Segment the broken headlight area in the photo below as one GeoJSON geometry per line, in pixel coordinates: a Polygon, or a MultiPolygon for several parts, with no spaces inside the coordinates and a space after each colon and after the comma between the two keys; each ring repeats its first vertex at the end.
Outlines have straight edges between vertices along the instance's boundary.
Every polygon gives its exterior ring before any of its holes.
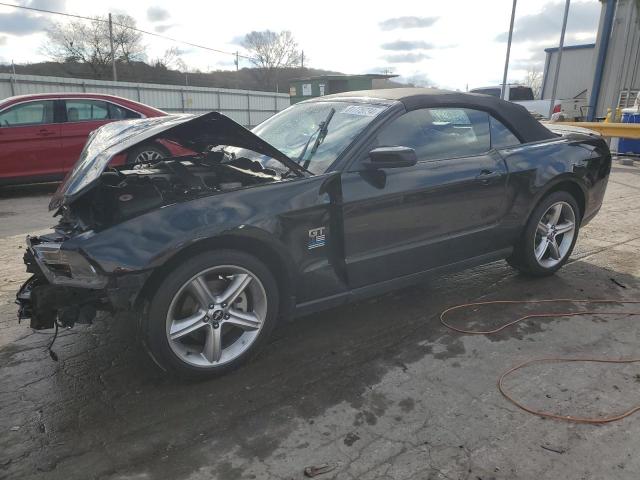
{"type": "Polygon", "coordinates": [[[40,273],[36,273],[22,285],[16,296],[19,320],[29,320],[31,329],[39,330],[52,328],[57,324],[63,327],[73,327],[76,323],[89,325],[100,311],[113,313],[131,310],[144,282],[148,278],[148,274],[133,274],[111,278],[104,289],[94,289],[56,284],[52,284],[40,273]]]}
{"type": "Polygon", "coordinates": [[[105,287],[108,281],[107,277],[99,273],[95,267],[78,251],[63,250],[61,238],[54,236],[27,237],[27,250],[24,256],[24,260],[28,272],[41,274],[52,284],[57,285],[99,289],[105,287]]]}
{"type": "Polygon", "coordinates": [[[80,252],[64,250],[61,238],[53,234],[48,236],[34,237],[27,237],[28,248],[24,256],[27,272],[32,273],[32,277],[22,285],[16,296],[16,302],[19,306],[18,315],[19,320],[29,320],[31,328],[38,330],[53,328],[57,324],[64,327],[70,327],[77,323],[91,323],[98,311],[116,312],[130,309],[148,274],[142,273],[109,277],[99,272],[80,252]]]}

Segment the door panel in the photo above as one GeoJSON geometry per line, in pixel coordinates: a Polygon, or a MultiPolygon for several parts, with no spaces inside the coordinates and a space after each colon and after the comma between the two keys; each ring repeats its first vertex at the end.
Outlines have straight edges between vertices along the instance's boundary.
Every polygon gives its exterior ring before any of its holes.
{"type": "Polygon", "coordinates": [[[502,158],[496,153],[484,155],[417,163],[414,167],[362,172],[350,172],[343,176],[343,197],[346,264],[351,287],[357,287],[449,264],[503,248],[494,239],[494,228],[505,213],[506,206],[504,201],[507,172],[502,158]]]}
{"type": "Polygon", "coordinates": [[[41,101],[37,102],[27,102],[10,107],[0,113],[0,178],[8,178],[60,176],[63,174],[63,166],[59,160],[60,142],[60,124],[53,123],[53,101],[41,101]]]}
{"type": "Polygon", "coordinates": [[[414,167],[346,173],[343,180],[346,263],[351,287],[357,287],[451,264],[500,250],[502,241],[496,237],[496,227],[506,212],[506,192],[507,170],[504,161],[496,151],[491,149],[490,121],[487,113],[478,110],[442,107],[411,110],[395,118],[380,128],[368,149],[384,146],[402,146],[414,149],[419,161],[414,167]]]}

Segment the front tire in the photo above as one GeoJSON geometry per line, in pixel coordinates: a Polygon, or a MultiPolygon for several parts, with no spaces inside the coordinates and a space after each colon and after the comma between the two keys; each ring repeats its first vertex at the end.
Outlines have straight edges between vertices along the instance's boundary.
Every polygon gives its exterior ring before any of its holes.
{"type": "Polygon", "coordinates": [[[196,255],[172,270],[162,282],[150,301],[148,311],[143,323],[143,332],[149,352],[154,360],[165,370],[183,377],[196,378],[206,378],[220,375],[236,368],[251,358],[262,346],[276,323],[279,301],[278,286],[272,274],[264,264],[253,256],[235,250],[221,250],[196,255]]]}
{"type": "Polygon", "coordinates": [[[526,274],[534,276],[546,276],[554,274],[567,262],[574,248],[578,235],[581,216],[579,207],[574,197],[566,191],[557,191],[544,198],[532,213],[512,256],[507,259],[510,265],[526,274]]]}

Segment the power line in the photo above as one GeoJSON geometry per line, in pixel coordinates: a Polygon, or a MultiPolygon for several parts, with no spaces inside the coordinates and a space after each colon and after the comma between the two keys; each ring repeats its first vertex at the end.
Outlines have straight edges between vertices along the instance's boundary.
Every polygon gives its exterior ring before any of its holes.
{"type": "MultiPolygon", "coordinates": [[[[253,58],[236,52],[230,52],[182,40],[153,32],[148,31],[115,22],[111,24],[136,31],[143,34],[152,36],[202,49],[232,56],[244,58],[250,60],[253,58]]],[[[0,2],[0,6],[12,7],[19,9],[27,10],[79,19],[92,21],[96,21],[104,23],[109,23],[109,21],[100,17],[94,18],[79,15],[38,8],[0,2]]]]}

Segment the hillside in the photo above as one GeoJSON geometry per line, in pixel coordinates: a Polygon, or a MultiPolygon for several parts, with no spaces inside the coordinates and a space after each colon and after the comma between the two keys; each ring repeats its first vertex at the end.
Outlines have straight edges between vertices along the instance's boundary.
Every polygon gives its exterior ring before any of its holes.
{"type": "MultiPolygon", "coordinates": [[[[222,70],[205,73],[201,72],[182,72],[161,67],[148,65],[142,62],[118,64],[118,80],[132,82],[227,88],[235,88],[251,90],[276,91],[288,93],[289,89],[289,81],[294,78],[327,74],[339,74],[339,72],[319,69],[303,68],[281,69],[277,75],[277,87],[267,87],[261,81],[257,69],[249,68],[244,68],[238,71],[232,70],[222,70]]],[[[15,74],[52,76],[111,80],[110,72],[97,78],[86,64],[71,62],[66,63],[48,62],[21,65],[15,65],[15,74]]],[[[13,71],[11,65],[0,65],[0,73],[9,73],[13,71]]]]}

